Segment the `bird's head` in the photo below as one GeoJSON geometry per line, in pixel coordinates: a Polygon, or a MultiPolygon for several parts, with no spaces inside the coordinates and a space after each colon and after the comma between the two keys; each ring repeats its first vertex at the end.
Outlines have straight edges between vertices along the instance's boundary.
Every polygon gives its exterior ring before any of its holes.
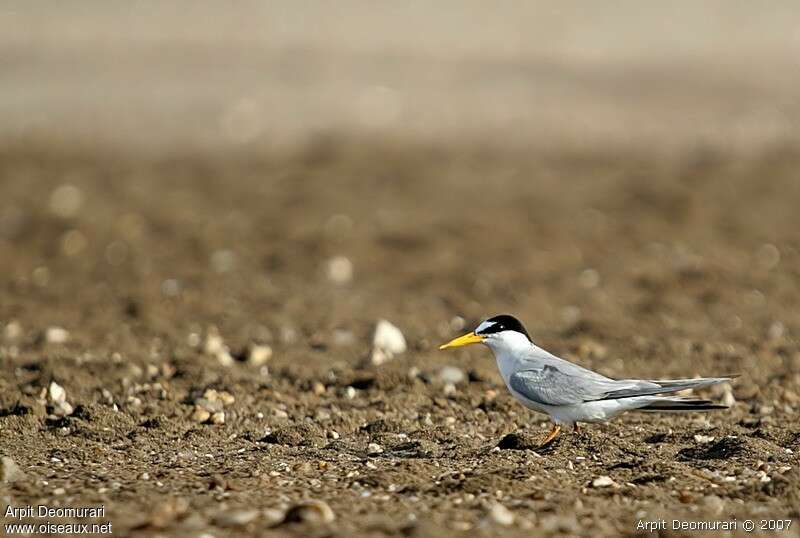
{"type": "Polygon", "coordinates": [[[498,315],[482,322],[471,332],[454,339],[439,347],[439,349],[444,349],[482,343],[494,350],[505,348],[513,349],[522,346],[528,346],[532,342],[530,336],[521,322],[511,315],[498,315]]]}

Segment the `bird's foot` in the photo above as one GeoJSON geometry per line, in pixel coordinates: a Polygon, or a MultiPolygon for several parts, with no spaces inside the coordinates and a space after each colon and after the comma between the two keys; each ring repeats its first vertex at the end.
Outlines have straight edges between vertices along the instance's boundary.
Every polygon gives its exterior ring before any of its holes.
{"type": "Polygon", "coordinates": [[[543,448],[549,444],[560,434],[561,430],[561,426],[557,424],[554,424],[551,430],[547,436],[544,440],[538,447],[543,448]]]}

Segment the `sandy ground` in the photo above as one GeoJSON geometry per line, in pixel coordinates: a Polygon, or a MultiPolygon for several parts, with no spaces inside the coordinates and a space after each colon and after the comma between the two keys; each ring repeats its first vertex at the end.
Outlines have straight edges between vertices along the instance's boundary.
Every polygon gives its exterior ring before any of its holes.
{"type": "Polygon", "coordinates": [[[115,535],[432,536],[564,534],[602,536],[633,535],[638,520],[794,519],[793,527],[779,536],[799,536],[800,299],[799,153],[781,145],[747,158],[707,148],[675,157],[653,152],[510,151],[487,146],[441,145],[322,137],[294,152],[244,152],[215,157],[189,152],[149,161],[118,153],[31,145],[3,147],[0,159],[0,445],[4,461],[3,503],[10,505],[103,506],[115,535]],[[490,314],[517,314],[542,346],[611,376],[671,377],[740,373],[730,392],[720,386],[701,395],[735,401],[730,410],[703,415],[630,415],[561,439],[547,450],[534,449],[548,427],[545,417],[526,411],[506,393],[487,349],[440,352],[435,347],[490,314]],[[409,350],[379,367],[370,362],[372,331],[380,318],[402,329],[409,350]],[[326,502],[336,520],[307,521],[323,513],[297,504],[310,500],[326,502]],[[247,361],[253,345],[269,346],[273,354],[261,366],[247,361]]]}
{"type": "MultiPolygon", "coordinates": [[[[626,0],[611,5],[543,0],[521,4],[446,0],[438,3],[286,2],[57,3],[9,0],[0,9],[0,493],[4,506],[105,507],[97,523],[111,523],[116,536],[429,536],[634,535],[639,521],[730,521],[792,519],[792,527],[769,536],[800,536],[800,287],[800,120],[796,2],[747,3],[678,1],[656,5],[626,0]],[[537,450],[549,427],[545,417],[526,411],[506,393],[488,350],[479,347],[440,353],[437,346],[498,312],[516,314],[542,346],[610,376],[654,378],[741,373],[735,383],[702,391],[701,396],[732,403],[730,410],[700,415],[631,414],[537,450]],[[371,362],[373,331],[382,318],[401,329],[408,349],[378,367],[371,362]]],[[[32,523],[70,521],[47,516],[32,523]]]]}

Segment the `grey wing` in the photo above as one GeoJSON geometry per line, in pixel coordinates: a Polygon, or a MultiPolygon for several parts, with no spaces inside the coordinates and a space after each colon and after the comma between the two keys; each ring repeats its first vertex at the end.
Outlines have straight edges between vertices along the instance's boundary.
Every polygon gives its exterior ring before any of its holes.
{"type": "Polygon", "coordinates": [[[552,365],[546,365],[541,368],[522,370],[512,375],[509,380],[511,389],[533,401],[547,405],[562,406],[607,399],[619,399],[675,392],[689,388],[699,388],[730,380],[730,377],[650,381],[640,380],[614,380],[606,378],[591,378],[579,373],[567,373],[552,365]]]}
{"type": "Polygon", "coordinates": [[[611,394],[624,394],[629,397],[635,394],[652,393],[647,390],[658,386],[645,381],[631,380],[618,380],[588,378],[584,376],[566,373],[551,365],[546,365],[541,368],[522,370],[511,375],[509,382],[511,389],[532,401],[547,405],[558,406],[566,406],[604,399],[611,394]]]}
{"type": "Polygon", "coordinates": [[[556,406],[564,406],[577,404],[594,399],[603,392],[592,387],[596,382],[586,379],[581,379],[575,376],[560,371],[557,367],[547,365],[542,368],[523,370],[512,374],[509,380],[510,388],[528,399],[541,404],[556,406]]]}

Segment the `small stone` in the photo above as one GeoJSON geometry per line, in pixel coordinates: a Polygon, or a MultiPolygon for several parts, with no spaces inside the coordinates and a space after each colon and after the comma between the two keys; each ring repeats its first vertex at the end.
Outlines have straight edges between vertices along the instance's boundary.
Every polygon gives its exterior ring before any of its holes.
{"type": "Polygon", "coordinates": [[[177,279],[173,278],[169,278],[162,281],[161,286],[161,292],[163,296],[168,297],[178,297],[181,293],[182,287],[181,282],[177,279]]]}
{"type": "Polygon", "coordinates": [[[57,488],[56,487],[53,491],[53,494],[57,496],[64,495],[66,494],[66,492],[65,488],[61,487],[57,488]]]}
{"type": "Polygon", "coordinates": [[[73,414],[74,410],[73,406],[69,402],[63,401],[65,402],[59,402],[54,404],[53,410],[53,414],[57,416],[68,416],[73,414]]]}
{"type": "Polygon", "coordinates": [[[223,339],[215,327],[212,327],[208,330],[204,344],[204,353],[212,356],[224,351],[229,351],[223,339]]]}
{"type": "Polygon", "coordinates": [[[213,270],[218,273],[225,273],[230,271],[236,266],[236,256],[234,252],[226,249],[214,251],[210,258],[210,264],[213,270]]]}
{"type": "Polygon", "coordinates": [[[70,336],[69,332],[65,328],[55,327],[49,327],[45,332],[45,342],[52,344],[64,344],[69,340],[70,336]]]}
{"type": "Polygon", "coordinates": [[[785,327],[783,323],[779,321],[776,321],[771,324],[768,330],[768,338],[771,340],[779,340],[784,337],[785,331],[785,327]]]}
{"type": "Polygon", "coordinates": [[[715,436],[709,436],[705,435],[699,434],[694,436],[694,440],[699,443],[709,443],[715,440],[715,436]]]}
{"type": "Polygon", "coordinates": [[[273,351],[271,347],[267,345],[257,345],[255,344],[250,346],[247,358],[248,363],[255,366],[260,366],[268,362],[271,358],[273,354],[273,351]]]}
{"type": "Polygon", "coordinates": [[[374,365],[379,365],[391,360],[394,356],[405,352],[407,348],[406,341],[400,329],[395,326],[387,320],[379,320],[376,326],[373,338],[373,348],[372,361],[374,365]]]}
{"type": "Polygon", "coordinates": [[[445,366],[438,372],[437,378],[441,383],[455,385],[465,382],[467,378],[466,374],[460,368],[453,366],[445,366]]]}
{"type": "Polygon", "coordinates": [[[718,515],[722,513],[724,509],[724,502],[719,496],[715,495],[709,495],[704,497],[700,500],[699,504],[707,509],[709,514],[714,515],[718,515]]]}
{"type": "Polygon", "coordinates": [[[337,329],[333,331],[333,335],[332,340],[334,345],[338,347],[343,347],[350,346],[354,344],[356,340],[355,335],[350,331],[341,329],[337,329]]]}
{"type": "Polygon", "coordinates": [[[201,335],[196,332],[192,332],[187,335],[186,343],[191,347],[195,348],[199,347],[201,343],[201,335]]]}
{"type": "Polygon", "coordinates": [[[10,483],[19,482],[25,480],[27,477],[25,473],[16,463],[11,457],[3,456],[0,460],[0,480],[4,483],[10,483]]]}
{"type": "Polygon", "coordinates": [[[380,454],[384,451],[382,446],[376,443],[369,443],[368,448],[367,446],[367,451],[369,455],[375,455],[380,454]]]}
{"type": "Polygon", "coordinates": [[[195,401],[195,405],[204,409],[212,413],[222,411],[223,407],[223,403],[216,399],[212,400],[207,398],[200,398],[195,401]]]}
{"type": "Polygon", "coordinates": [[[758,263],[766,269],[773,269],[778,265],[781,259],[781,254],[778,248],[774,245],[769,243],[761,246],[757,252],[756,256],[757,256],[758,263]]]}
{"type": "Polygon", "coordinates": [[[148,378],[149,379],[153,379],[157,377],[160,371],[158,367],[156,365],[152,364],[148,364],[146,367],[146,374],[148,378]]]}
{"type": "Polygon", "coordinates": [[[215,355],[218,361],[222,366],[229,367],[233,365],[235,361],[233,357],[229,351],[225,350],[220,352],[215,355]]]}
{"type": "Polygon", "coordinates": [[[218,411],[220,412],[213,413],[211,416],[211,421],[213,424],[220,425],[225,423],[225,412],[223,411],[218,411]]]}
{"type": "Polygon", "coordinates": [[[313,383],[312,390],[315,395],[320,396],[326,393],[326,388],[324,384],[318,381],[317,381],[313,383]]]}
{"type": "Polygon", "coordinates": [[[298,522],[321,523],[332,523],[336,518],[334,513],[328,504],[322,501],[312,500],[299,503],[289,508],[285,514],[283,520],[285,523],[298,522]]]}
{"type": "Polygon", "coordinates": [[[198,405],[196,405],[192,414],[191,418],[194,422],[203,423],[209,420],[211,413],[206,409],[198,405]]]}
{"type": "Polygon", "coordinates": [[[507,508],[501,504],[495,503],[490,510],[490,516],[495,523],[502,526],[509,526],[514,523],[515,517],[513,513],[507,508]]]}
{"type": "Polygon", "coordinates": [[[327,266],[327,275],[330,280],[337,285],[341,285],[349,283],[353,278],[353,264],[349,259],[343,256],[336,256],[328,261],[327,266]]]}
{"type": "Polygon", "coordinates": [[[736,401],[731,388],[729,385],[726,385],[724,393],[722,399],[722,404],[731,407],[735,405],[736,401]]]}
{"type": "Polygon", "coordinates": [[[16,321],[12,321],[5,325],[3,332],[3,335],[6,340],[12,341],[18,339],[22,334],[22,327],[20,323],[16,321]]]}
{"type": "Polygon", "coordinates": [[[216,515],[213,520],[214,524],[221,527],[240,527],[245,526],[256,519],[260,513],[257,510],[245,509],[239,510],[226,510],[216,515]]]}
{"type": "Polygon", "coordinates": [[[54,404],[58,404],[62,403],[66,401],[66,392],[64,388],[59,385],[54,381],[51,381],[48,390],[48,395],[50,402],[54,404]]]}
{"type": "Polygon", "coordinates": [[[357,393],[356,389],[351,386],[349,386],[345,388],[345,394],[346,398],[350,399],[354,399],[356,397],[357,393]]]}
{"type": "Polygon", "coordinates": [[[78,187],[72,184],[66,183],[59,186],[51,192],[49,200],[49,209],[55,215],[62,218],[70,218],[76,216],[80,210],[83,203],[83,193],[78,187]]]}
{"type": "Polygon", "coordinates": [[[589,268],[582,271],[579,277],[579,281],[580,285],[586,289],[592,289],[598,286],[600,282],[600,276],[598,272],[594,269],[589,268]]]}
{"type": "Polygon", "coordinates": [[[592,481],[592,487],[599,488],[615,486],[616,482],[612,478],[608,476],[599,476],[592,481]]]}

